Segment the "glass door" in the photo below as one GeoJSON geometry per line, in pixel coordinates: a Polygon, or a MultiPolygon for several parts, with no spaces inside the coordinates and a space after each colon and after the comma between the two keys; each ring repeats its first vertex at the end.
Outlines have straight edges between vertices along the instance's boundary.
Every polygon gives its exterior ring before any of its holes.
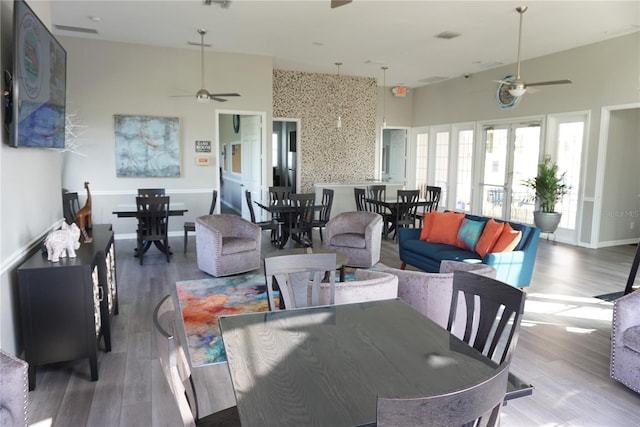
{"type": "Polygon", "coordinates": [[[482,215],[518,222],[533,223],[534,202],[533,195],[521,182],[536,175],[539,157],[541,130],[541,124],[538,122],[523,124],[510,124],[498,126],[485,126],[483,130],[485,146],[483,179],[480,185],[482,215]]]}

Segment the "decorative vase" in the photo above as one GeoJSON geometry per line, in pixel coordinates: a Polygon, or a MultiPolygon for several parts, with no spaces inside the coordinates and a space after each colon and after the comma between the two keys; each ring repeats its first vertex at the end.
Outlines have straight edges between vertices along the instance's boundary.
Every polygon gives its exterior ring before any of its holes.
{"type": "Polygon", "coordinates": [[[534,221],[535,225],[539,228],[541,232],[546,233],[554,233],[558,226],[561,219],[561,213],[555,212],[550,212],[534,211],[534,221]]]}

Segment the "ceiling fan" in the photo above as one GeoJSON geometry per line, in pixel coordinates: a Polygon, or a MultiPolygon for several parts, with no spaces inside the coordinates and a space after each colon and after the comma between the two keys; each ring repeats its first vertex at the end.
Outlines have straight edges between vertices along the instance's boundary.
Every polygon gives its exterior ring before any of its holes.
{"type": "Polygon", "coordinates": [[[567,84],[573,81],[567,79],[532,83],[526,83],[522,80],[520,75],[521,61],[521,47],[523,14],[528,10],[527,6],[516,7],[516,11],[520,14],[520,18],[518,42],[517,73],[515,78],[505,79],[495,81],[500,84],[499,91],[505,92],[506,91],[513,97],[519,97],[523,95],[529,87],[548,85],[567,84]]]}
{"type": "Polygon", "coordinates": [[[331,8],[335,8],[338,7],[351,3],[352,0],[331,0],[331,8]]]}
{"type": "MultiPolygon", "coordinates": [[[[204,82],[204,36],[208,31],[204,29],[198,29],[197,31],[201,38],[201,44],[200,42],[201,50],[201,89],[197,91],[196,98],[198,102],[206,103],[210,101],[211,99],[220,102],[225,102],[228,100],[222,97],[236,97],[241,95],[237,93],[210,93],[205,89],[204,82]]],[[[191,95],[176,95],[179,96],[193,96],[191,95]]]]}

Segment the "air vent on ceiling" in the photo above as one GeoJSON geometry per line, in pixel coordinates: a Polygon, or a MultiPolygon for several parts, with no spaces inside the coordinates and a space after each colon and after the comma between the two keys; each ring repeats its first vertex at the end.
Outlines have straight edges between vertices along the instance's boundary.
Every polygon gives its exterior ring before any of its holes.
{"type": "Polygon", "coordinates": [[[57,23],[54,27],[59,30],[63,31],[76,32],[90,34],[98,34],[98,31],[95,29],[71,26],[61,25],[57,25],[57,23]]]}
{"type": "Polygon", "coordinates": [[[209,6],[213,4],[218,4],[223,8],[228,8],[231,2],[231,0],[204,0],[203,3],[204,5],[209,6]]]}

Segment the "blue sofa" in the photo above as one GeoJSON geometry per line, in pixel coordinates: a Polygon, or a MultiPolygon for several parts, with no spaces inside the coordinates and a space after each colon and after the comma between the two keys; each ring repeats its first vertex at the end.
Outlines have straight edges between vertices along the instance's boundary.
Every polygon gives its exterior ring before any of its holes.
{"type": "MultiPolygon", "coordinates": [[[[448,260],[470,262],[480,262],[492,266],[496,269],[496,278],[517,287],[526,287],[530,285],[537,251],[540,232],[539,228],[518,223],[509,222],[513,229],[522,231],[521,241],[512,252],[505,252],[489,253],[482,257],[477,253],[455,246],[439,243],[435,243],[419,240],[421,230],[417,228],[402,228],[398,230],[399,256],[402,262],[428,272],[439,272],[441,260],[448,260]]],[[[467,218],[478,221],[488,221],[488,217],[466,214],[467,218]]]]}

